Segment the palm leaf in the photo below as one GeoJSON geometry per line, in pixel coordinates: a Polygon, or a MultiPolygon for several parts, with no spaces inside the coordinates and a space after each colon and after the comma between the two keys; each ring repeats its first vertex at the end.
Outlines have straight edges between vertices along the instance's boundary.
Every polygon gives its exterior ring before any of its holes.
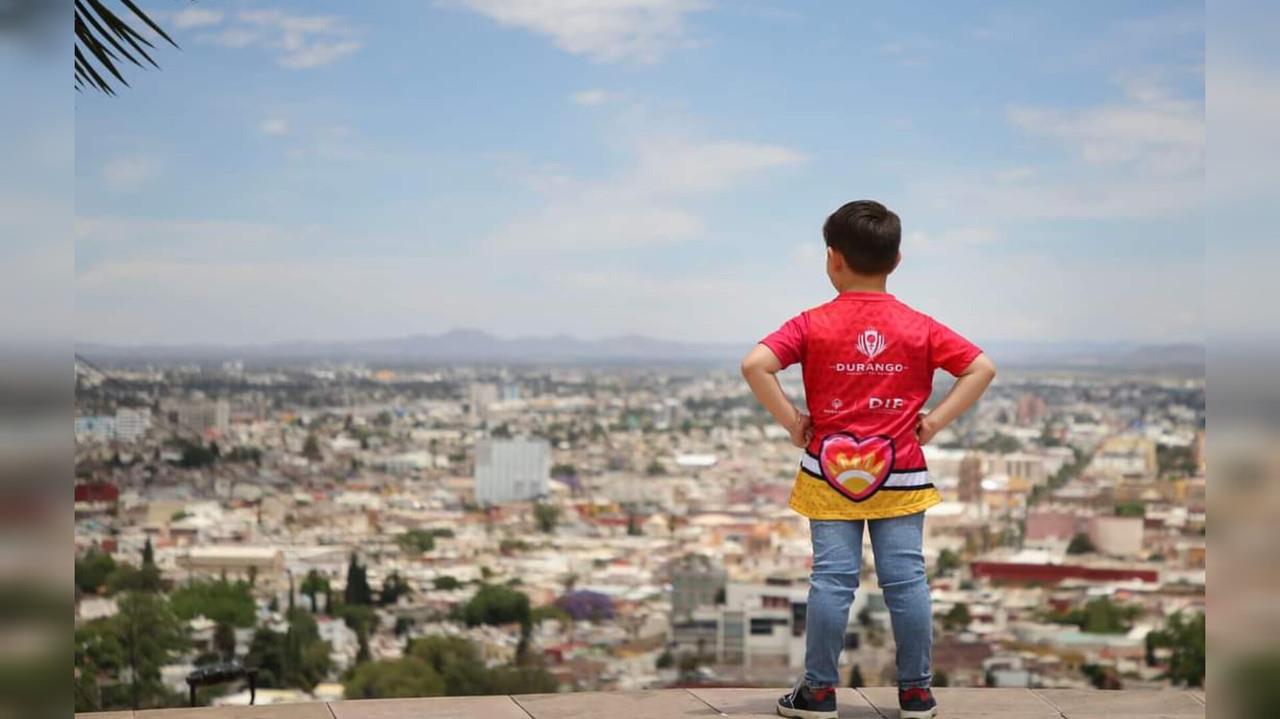
{"type": "Polygon", "coordinates": [[[119,14],[101,0],[74,0],[75,25],[74,77],[77,90],[88,87],[109,95],[115,94],[111,78],[116,82],[129,86],[119,66],[127,62],[139,67],[160,67],[146,50],[156,48],[153,44],[129,23],[140,22],[176,49],[177,43],[141,9],[131,0],[117,0],[125,9],[119,14]]]}

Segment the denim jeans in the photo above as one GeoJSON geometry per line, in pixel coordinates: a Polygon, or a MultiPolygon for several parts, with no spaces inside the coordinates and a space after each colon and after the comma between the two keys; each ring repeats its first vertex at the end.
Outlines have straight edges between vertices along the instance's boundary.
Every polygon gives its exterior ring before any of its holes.
{"type": "Polygon", "coordinates": [[[929,687],[931,680],[930,663],[932,644],[931,602],[922,548],[924,512],[900,517],[869,520],[811,520],[813,560],[806,619],[805,683],[812,687],[836,686],[839,682],[838,661],[843,646],[850,608],[860,581],[863,525],[868,525],[878,580],[888,608],[897,649],[896,660],[897,678],[900,687],[929,687]]]}

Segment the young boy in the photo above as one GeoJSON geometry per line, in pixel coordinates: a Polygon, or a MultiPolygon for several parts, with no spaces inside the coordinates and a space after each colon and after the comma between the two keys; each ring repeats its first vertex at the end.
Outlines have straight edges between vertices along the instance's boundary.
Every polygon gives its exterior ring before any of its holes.
{"type": "Polygon", "coordinates": [[[840,207],[827,220],[822,231],[827,247],[826,273],[838,294],[833,300],[799,314],[754,347],[742,362],[742,372],[755,396],[804,451],[789,506],[810,519],[813,559],[807,610],[805,676],[795,689],[778,700],[778,714],[801,719],[835,719],[838,666],[850,609],[859,581],[864,524],[870,535],[878,580],[890,613],[895,642],[901,718],[926,719],[937,715],[931,689],[932,615],[922,547],[924,511],[942,500],[930,480],[921,447],[978,400],[995,376],[995,365],[972,343],[926,315],[911,309],[886,292],[886,280],[900,262],[900,218],[876,201],[856,201],[840,207]],[[801,362],[808,413],[796,409],[782,391],[775,373],[796,362],[801,362]],[[953,389],[931,413],[921,414],[938,367],[958,377],[953,389]]]}

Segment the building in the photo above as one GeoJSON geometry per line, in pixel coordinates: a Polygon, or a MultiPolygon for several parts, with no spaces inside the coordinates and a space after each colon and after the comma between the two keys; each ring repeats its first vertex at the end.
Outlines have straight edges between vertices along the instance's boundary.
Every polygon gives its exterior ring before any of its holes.
{"type": "Polygon", "coordinates": [[[687,617],[696,607],[713,605],[723,602],[728,578],[726,570],[716,560],[704,555],[687,555],[673,563],[671,570],[672,596],[672,618],[687,617]]]}
{"type": "Polygon", "coordinates": [[[1037,425],[1045,415],[1047,407],[1045,400],[1034,393],[1024,393],[1019,398],[1016,413],[1016,421],[1019,426],[1026,427],[1037,425]]]}
{"type": "Polygon", "coordinates": [[[469,386],[467,409],[469,418],[474,422],[488,418],[489,406],[497,402],[499,395],[499,386],[489,383],[474,383],[469,386]]]}
{"type": "Polygon", "coordinates": [[[116,432],[116,421],[114,417],[108,416],[87,416],[76,418],[74,422],[74,436],[77,441],[107,442],[115,438],[116,432]]]}
{"type": "Polygon", "coordinates": [[[1143,517],[1115,516],[1094,516],[1089,524],[1088,536],[1098,552],[1107,555],[1123,557],[1135,557],[1143,554],[1144,522],[1143,517]]]}
{"type": "Polygon", "coordinates": [[[161,401],[161,409],[164,419],[176,433],[196,434],[200,437],[217,437],[226,434],[229,428],[230,408],[227,399],[215,400],[203,397],[188,399],[167,399],[161,401]]]}
{"type": "Polygon", "coordinates": [[[544,440],[531,440],[519,439],[505,440],[485,439],[476,443],[475,454],[474,486],[476,502],[483,504],[498,504],[536,499],[547,494],[550,469],[550,445],[544,440]]]}
{"type": "Polygon", "coordinates": [[[191,574],[210,577],[227,577],[233,579],[255,580],[260,583],[271,585],[282,581],[285,571],[284,554],[279,548],[268,546],[213,545],[193,547],[177,559],[178,566],[191,574]]]}
{"type": "Polygon", "coordinates": [[[959,479],[958,490],[958,500],[963,503],[981,503],[983,490],[982,486],[983,470],[981,457],[975,454],[968,454],[960,462],[958,474],[959,479]]]}
{"type": "Polygon", "coordinates": [[[1153,440],[1133,435],[1109,437],[1101,444],[1090,465],[1092,471],[1109,477],[1135,480],[1152,479],[1156,476],[1157,468],[1156,448],[1153,440]]]}
{"type": "Polygon", "coordinates": [[[147,408],[117,408],[115,418],[115,436],[118,441],[133,442],[145,435],[150,428],[151,422],[151,411],[147,408]]]}

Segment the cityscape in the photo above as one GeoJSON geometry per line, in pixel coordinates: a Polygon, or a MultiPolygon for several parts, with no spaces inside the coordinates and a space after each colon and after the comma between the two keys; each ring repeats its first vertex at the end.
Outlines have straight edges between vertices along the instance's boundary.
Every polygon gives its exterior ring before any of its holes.
{"type": "MultiPolygon", "coordinates": [[[[76,710],[425,696],[789,685],[802,671],[810,549],[807,522],[786,507],[800,453],[753,399],[732,361],[514,362],[223,359],[105,360],[89,355],[77,358],[75,440],[76,710]]],[[[929,470],[946,501],[927,512],[925,549],[933,594],[935,686],[1117,689],[1203,686],[1206,542],[1203,369],[1012,365],[976,407],[925,447],[929,470]]],[[[844,687],[892,685],[894,644],[873,564],[866,561],[839,662],[844,687]]],[[[804,402],[798,372],[780,375],[790,398],[804,402]]],[[[947,387],[939,375],[934,401],[947,387]]]]}

